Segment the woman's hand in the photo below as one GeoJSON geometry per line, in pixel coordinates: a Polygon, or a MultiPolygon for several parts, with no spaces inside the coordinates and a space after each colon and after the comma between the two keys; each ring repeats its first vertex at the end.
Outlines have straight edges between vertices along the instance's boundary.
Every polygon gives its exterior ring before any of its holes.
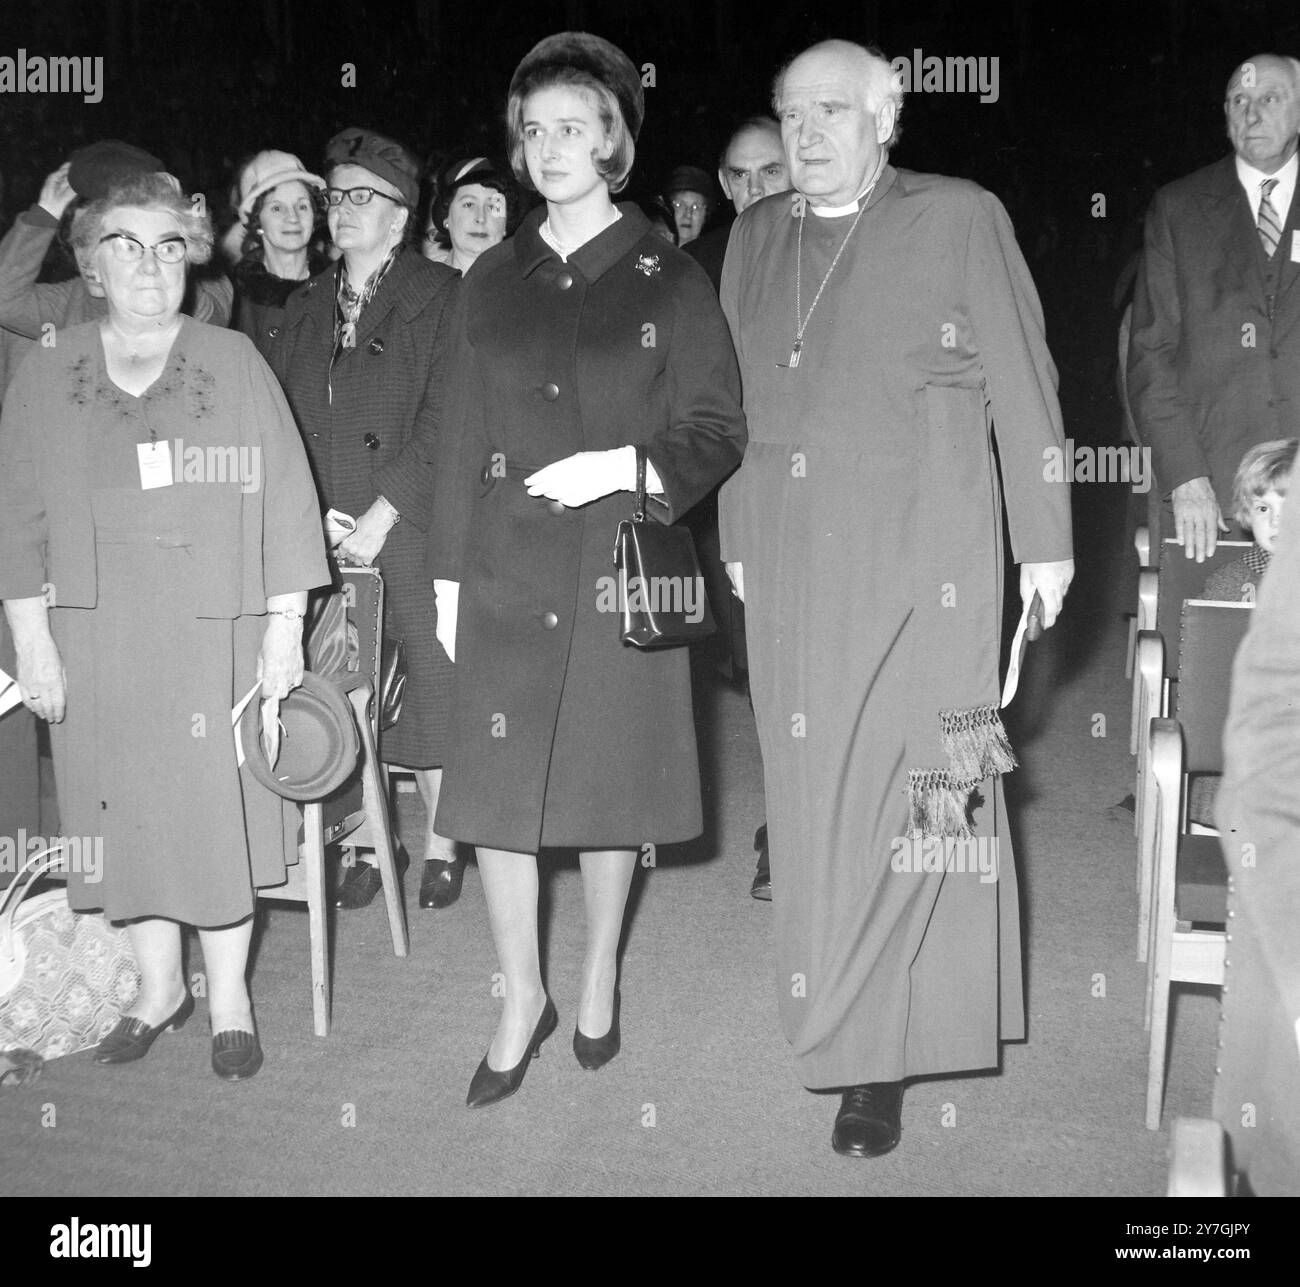
{"type": "Polygon", "coordinates": [[[70,160],[47,176],[43,184],[38,201],[39,206],[57,220],[61,218],[67,207],[76,195],[68,180],[70,160]]]}
{"type": "Polygon", "coordinates": [[[618,491],[629,491],[635,488],[636,471],[635,448],[630,445],[612,450],[579,452],[545,467],[526,478],[523,482],[530,495],[558,501],[570,508],[578,507],[618,491]]]}
{"type": "Polygon", "coordinates": [[[57,645],[46,631],[42,637],[16,643],[17,661],[17,680],[24,705],[35,715],[52,723],[59,723],[64,719],[66,708],[66,676],[57,645]]]}
{"type": "Polygon", "coordinates": [[[379,497],[357,520],[356,530],[340,542],[337,548],[342,555],[364,566],[372,565],[384,546],[388,533],[398,520],[397,512],[383,497],[379,497]]]}

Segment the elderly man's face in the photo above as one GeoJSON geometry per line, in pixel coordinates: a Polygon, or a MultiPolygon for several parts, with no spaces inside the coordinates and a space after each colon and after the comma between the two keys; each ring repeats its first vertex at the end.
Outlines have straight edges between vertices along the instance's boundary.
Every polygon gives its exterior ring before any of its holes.
{"type": "Polygon", "coordinates": [[[1300,96],[1291,65],[1280,58],[1265,56],[1242,64],[1229,83],[1225,104],[1228,133],[1236,152],[1246,163],[1266,173],[1274,173],[1285,164],[1297,150],[1297,136],[1300,131],[1300,96]]]}
{"type": "Polygon", "coordinates": [[[719,171],[719,182],[732,201],[738,215],[760,198],[784,191],[789,187],[789,172],[778,128],[774,125],[771,129],[749,128],[738,133],[729,144],[723,165],[719,171]]]}
{"type": "Polygon", "coordinates": [[[870,67],[863,58],[842,52],[812,50],[794,60],[783,77],[776,106],[792,185],[816,206],[845,206],[854,200],[881,160],[882,145],[893,130],[894,105],[885,99],[873,113],[868,101],[871,80],[870,67]]]}

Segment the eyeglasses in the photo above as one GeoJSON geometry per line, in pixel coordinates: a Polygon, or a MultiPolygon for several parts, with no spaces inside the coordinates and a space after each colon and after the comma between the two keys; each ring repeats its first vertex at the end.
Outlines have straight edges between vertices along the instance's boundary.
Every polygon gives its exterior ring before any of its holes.
{"type": "Polygon", "coordinates": [[[398,205],[405,205],[400,199],[371,187],[363,186],[346,189],[330,187],[325,188],[325,198],[329,207],[334,208],[342,204],[345,197],[354,205],[361,206],[369,204],[375,196],[383,197],[398,205]]]}
{"type": "Polygon", "coordinates": [[[147,247],[133,236],[123,233],[111,233],[101,238],[99,244],[109,243],[114,258],[123,262],[140,262],[147,251],[152,251],[158,263],[176,264],[186,257],[187,245],[183,237],[170,237],[152,246],[147,247]]]}
{"type": "Polygon", "coordinates": [[[695,202],[689,203],[678,199],[674,199],[671,204],[675,213],[680,214],[688,213],[693,215],[707,212],[708,208],[708,202],[702,203],[695,202]]]}

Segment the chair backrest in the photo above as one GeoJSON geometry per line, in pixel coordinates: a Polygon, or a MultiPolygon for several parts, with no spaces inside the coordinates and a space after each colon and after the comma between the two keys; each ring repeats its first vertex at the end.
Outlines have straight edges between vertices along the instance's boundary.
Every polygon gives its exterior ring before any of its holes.
{"type": "Polygon", "coordinates": [[[1186,760],[1184,769],[1189,773],[1223,773],[1222,735],[1227,716],[1234,659],[1252,619],[1252,605],[1191,600],[1184,602],[1181,621],[1176,717],[1183,730],[1186,760]]]}
{"type": "Polygon", "coordinates": [[[1186,558],[1180,544],[1174,540],[1164,540],[1158,569],[1159,583],[1158,590],[1156,628],[1166,642],[1166,674],[1174,678],[1180,671],[1178,652],[1183,604],[1188,600],[1202,599],[1206,582],[1213,573],[1243,557],[1252,547],[1252,542],[1218,542],[1214,554],[1201,563],[1186,558]]]}

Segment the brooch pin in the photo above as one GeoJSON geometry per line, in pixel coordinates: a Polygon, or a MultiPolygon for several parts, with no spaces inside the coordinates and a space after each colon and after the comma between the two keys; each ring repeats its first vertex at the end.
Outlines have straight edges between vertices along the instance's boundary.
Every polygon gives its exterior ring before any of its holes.
{"type": "Polygon", "coordinates": [[[648,277],[658,274],[661,270],[660,259],[657,254],[643,254],[638,257],[636,269],[648,277]]]}

